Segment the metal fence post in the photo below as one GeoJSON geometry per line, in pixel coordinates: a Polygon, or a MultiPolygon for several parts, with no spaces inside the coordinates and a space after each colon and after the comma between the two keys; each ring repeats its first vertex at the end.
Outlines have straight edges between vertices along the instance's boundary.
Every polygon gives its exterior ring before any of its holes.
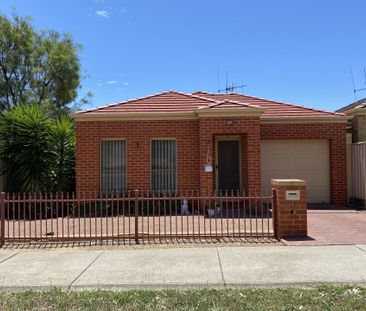
{"type": "Polygon", "coordinates": [[[134,201],[135,209],[135,241],[136,244],[139,244],[138,226],[138,211],[139,201],[138,194],[138,190],[135,190],[135,197],[134,201]]]}
{"type": "Polygon", "coordinates": [[[5,193],[3,192],[1,192],[0,197],[0,227],[1,225],[0,232],[0,248],[4,245],[5,241],[5,193]]]}
{"type": "Polygon", "coordinates": [[[277,202],[277,190],[276,188],[272,188],[272,204],[273,230],[274,236],[277,240],[281,241],[280,240],[278,229],[278,212],[277,207],[278,209],[277,202]]]}

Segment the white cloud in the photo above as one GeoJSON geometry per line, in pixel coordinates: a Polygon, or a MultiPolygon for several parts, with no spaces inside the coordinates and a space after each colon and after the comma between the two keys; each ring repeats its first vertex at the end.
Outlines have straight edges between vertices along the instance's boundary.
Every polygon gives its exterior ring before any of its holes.
{"type": "Polygon", "coordinates": [[[112,80],[108,81],[107,80],[107,84],[111,84],[109,85],[114,84],[118,83],[118,81],[112,80]]]}
{"type": "Polygon", "coordinates": [[[98,84],[97,82],[97,86],[100,87],[103,85],[103,84],[99,82],[98,84]]]}
{"type": "Polygon", "coordinates": [[[108,19],[106,18],[109,18],[109,13],[107,11],[103,10],[97,10],[96,13],[98,16],[99,17],[108,19]]]}
{"type": "Polygon", "coordinates": [[[122,83],[126,86],[129,86],[129,83],[126,81],[122,83]]]}

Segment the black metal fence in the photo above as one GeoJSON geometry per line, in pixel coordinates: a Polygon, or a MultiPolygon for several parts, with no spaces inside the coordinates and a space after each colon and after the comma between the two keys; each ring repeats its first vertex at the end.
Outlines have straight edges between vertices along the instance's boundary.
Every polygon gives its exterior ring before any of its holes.
{"type": "Polygon", "coordinates": [[[7,242],[78,241],[101,241],[105,240],[122,241],[129,243],[138,243],[143,240],[184,239],[204,239],[211,238],[215,239],[257,237],[273,237],[272,192],[256,191],[251,191],[245,195],[238,193],[224,193],[202,194],[197,191],[181,191],[173,193],[154,193],[143,191],[133,191],[120,194],[77,193],[73,194],[1,194],[0,201],[0,244],[7,242]]]}

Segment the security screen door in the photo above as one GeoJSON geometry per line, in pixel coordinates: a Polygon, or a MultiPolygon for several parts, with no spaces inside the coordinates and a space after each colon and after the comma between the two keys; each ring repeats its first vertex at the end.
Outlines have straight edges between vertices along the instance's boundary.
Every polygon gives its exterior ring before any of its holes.
{"type": "Polygon", "coordinates": [[[218,138],[216,142],[216,190],[224,192],[228,191],[229,195],[233,190],[235,195],[239,189],[240,191],[241,185],[240,160],[241,156],[240,149],[240,138],[224,138],[222,139],[218,138]]]}

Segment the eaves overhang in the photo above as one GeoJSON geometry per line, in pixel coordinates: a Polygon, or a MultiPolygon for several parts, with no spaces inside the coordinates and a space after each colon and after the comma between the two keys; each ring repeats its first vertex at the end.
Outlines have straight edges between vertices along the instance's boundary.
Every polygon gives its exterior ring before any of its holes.
{"type": "Polygon", "coordinates": [[[320,117],[306,116],[266,116],[262,115],[263,109],[257,110],[259,109],[253,110],[252,108],[230,109],[222,108],[217,110],[207,109],[200,109],[193,112],[175,112],[143,113],[106,113],[104,114],[100,113],[96,114],[86,113],[85,114],[79,113],[70,114],[75,121],[125,121],[172,120],[192,120],[200,118],[221,117],[237,117],[254,116],[259,117],[262,124],[284,124],[309,123],[307,124],[316,123],[345,123],[353,117],[349,115],[341,116],[324,116],[320,117]]]}
{"type": "Polygon", "coordinates": [[[261,116],[260,120],[261,124],[308,124],[331,123],[347,123],[348,121],[351,117],[349,116],[313,116],[261,116]]]}
{"type": "Polygon", "coordinates": [[[214,108],[206,107],[204,108],[198,108],[193,111],[185,112],[152,112],[130,113],[120,113],[122,112],[114,113],[89,113],[91,112],[83,113],[79,113],[81,112],[71,114],[72,118],[77,121],[100,121],[125,120],[123,121],[132,120],[168,120],[191,119],[196,119],[202,117],[232,117],[255,116],[259,117],[263,113],[265,109],[256,107],[254,108],[250,107],[238,108],[214,108]]]}

